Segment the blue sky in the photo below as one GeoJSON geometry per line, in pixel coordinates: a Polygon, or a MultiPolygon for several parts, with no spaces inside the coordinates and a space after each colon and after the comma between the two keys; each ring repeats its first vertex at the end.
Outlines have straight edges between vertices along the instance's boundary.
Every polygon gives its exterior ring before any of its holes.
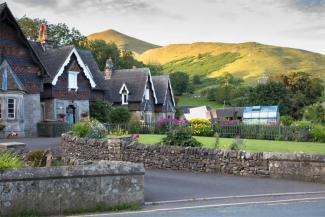
{"type": "Polygon", "coordinates": [[[24,15],[48,19],[52,23],[64,22],[79,29],[85,35],[107,29],[114,29],[129,35],[143,40],[161,45],[180,43],[190,43],[199,41],[222,42],[234,43],[252,41],[263,43],[303,49],[325,54],[325,0],[6,0],[15,16],[20,17],[24,15]]]}

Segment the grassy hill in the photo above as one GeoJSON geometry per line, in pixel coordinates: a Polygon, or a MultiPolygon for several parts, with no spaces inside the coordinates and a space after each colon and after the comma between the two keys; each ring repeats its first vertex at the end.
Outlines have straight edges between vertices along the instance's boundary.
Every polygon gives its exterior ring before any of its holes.
{"type": "Polygon", "coordinates": [[[235,76],[241,78],[250,83],[255,82],[264,75],[275,75],[285,73],[292,71],[306,71],[325,80],[325,55],[297,49],[266,45],[252,42],[235,44],[225,43],[211,43],[200,42],[191,44],[177,44],[149,50],[138,56],[138,59],[146,63],[158,63],[163,65],[165,74],[177,71],[182,71],[187,72],[192,75],[197,74],[213,78],[218,76],[225,72],[229,72],[235,76]]]}
{"type": "Polygon", "coordinates": [[[159,46],[134,38],[114,30],[109,29],[105,31],[91,34],[92,35],[87,36],[88,39],[93,40],[99,39],[108,42],[115,42],[120,48],[124,48],[131,51],[141,54],[149,49],[158,48],[159,46]]]}

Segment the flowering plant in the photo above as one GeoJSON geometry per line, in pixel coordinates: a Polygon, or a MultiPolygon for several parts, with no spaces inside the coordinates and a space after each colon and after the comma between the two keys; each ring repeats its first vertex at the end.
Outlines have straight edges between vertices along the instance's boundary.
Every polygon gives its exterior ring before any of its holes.
{"type": "Polygon", "coordinates": [[[162,118],[157,122],[156,127],[156,129],[161,133],[166,133],[172,126],[179,125],[183,125],[187,123],[187,121],[185,120],[173,118],[162,118]]]}
{"type": "Polygon", "coordinates": [[[192,130],[193,135],[198,136],[212,136],[214,133],[211,121],[207,119],[197,118],[189,121],[190,127],[192,130]]]}

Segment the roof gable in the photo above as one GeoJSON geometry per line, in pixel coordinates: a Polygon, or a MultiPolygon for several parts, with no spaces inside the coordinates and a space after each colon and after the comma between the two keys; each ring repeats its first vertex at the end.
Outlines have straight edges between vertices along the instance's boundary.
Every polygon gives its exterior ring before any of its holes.
{"type": "Polygon", "coordinates": [[[96,87],[96,84],[93,78],[92,74],[87,66],[83,61],[75,48],[74,47],[68,56],[60,67],[58,71],[54,77],[51,83],[53,84],[51,85],[56,85],[57,82],[59,77],[63,74],[64,71],[66,66],[69,64],[71,57],[74,54],[76,56],[78,64],[80,65],[83,70],[83,71],[85,75],[89,81],[92,88],[96,87]]]}
{"type": "Polygon", "coordinates": [[[142,102],[145,93],[145,89],[149,80],[150,86],[153,91],[153,95],[155,103],[157,103],[157,99],[150,71],[148,68],[138,68],[136,69],[131,69],[115,70],[113,73],[111,78],[105,81],[105,89],[107,93],[107,97],[109,101],[116,102],[121,102],[121,98],[119,92],[120,88],[124,83],[126,85],[129,91],[129,95],[128,102],[142,102]]]}
{"type": "Polygon", "coordinates": [[[158,104],[165,104],[168,92],[169,90],[171,95],[171,96],[174,107],[176,105],[175,102],[174,98],[171,84],[170,79],[168,75],[160,75],[158,76],[152,76],[152,78],[154,85],[158,102],[158,104]]]}
{"type": "Polygon", "coordinates": [[[0,82],[1,88],[0,90],[5,91],[14,90],[25,91],[24,85],[22,83],[16,75],[12,69],[9,64],[5,59],[1,64],[0,67],[0,82]]]}

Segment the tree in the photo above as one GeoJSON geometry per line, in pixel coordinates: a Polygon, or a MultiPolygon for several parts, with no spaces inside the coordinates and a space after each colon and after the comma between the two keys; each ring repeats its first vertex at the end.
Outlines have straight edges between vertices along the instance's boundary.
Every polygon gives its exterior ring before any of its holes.
{"type": "Polygon", "coordinates": [[[176,72],[171,74],[170,73],[170,77],[172,85],[175,95],[179,96],[186,92],[188,88],[189,82],[189,76],[184,72],[176,72]]]}
{"type": "Polygon", "coordinates": [[[313,104],[305,108],[303,118],[307,121],[309,121],[315,124],[325,124],[325,110],[323,106],[319,102],[314,104],[313,104]]]}
{"type": "Polygon", "coordinates": [[[40,24],[44,23],[48,25],[48,40],[50,44],[55,45],[70,45],[74,44],[75,46],[79,42],[85,39],[85,35],[84,37],[78,30],[74,28],[70,28],[64,23],[53,24],[49,24],[47,20],[45,19],[35,18],[33,19],[25,16],[17,20],[24,34],[29,40],[36,41],[38,37],[39,30],[40,24]]]}
{"type": "Polygon", "coordinates": [[[292,100],[293,113],[293,117],[297,119],[301,118],[303,115],[303,108],[316,102],[317,102],[318,98],[322,95],[324,91],[324,87],[321,80],[313,77],[309,74],[305,72],[292,72],[287,75],[282,75],[281,77],[282,81],[285,85],[289,92],[291,96],[290,97],[292,100]]]}
{"type": "Polygon", "coordinates": [[[121,107],[117,107],[119,108],[115,108],[110,112],[109,117],[110,123],[115,124],[124,123],[128,123],[131,117],[131,113],[129,112],[127,108],[121,107]]]}
{"type": "Polygon", "coordinates": [[[270,81],[264,84],[259,84],[255,87],[250,88],[250,89],[247,94],[247,99],[249,104],[252,105],[258,105],[265,106],[274,105],[278,105],[281,115],[287,115],[291,114],[292,111],[290,94],[285,85],[281,82],[270,81]]]}
{"type": "Polygon", "coordinates": [[[103,123],[108,123],[109,121],[109,115],[112,109],[111,105],[108,103],[104,101],[98,101],[90,103],[90,117],[95,119],[103,123]]]}
{"type": "Polygon", "coordinates": [[[201,77],[198,75],[194,75],[193,78],[193,84],[196,85],[203,83],[201,81],[201,77]]]}
{"type": "Polygon", "coordinates": [[[163,68],[163,66],[159,64],[155,64],[149,63],[150,64],[146,64],[146,68],[147,67],[150,69],[151,73],[151,75],[155,76],[158,75],[162,75],[163,73],[162,74],[163,68]]]}

